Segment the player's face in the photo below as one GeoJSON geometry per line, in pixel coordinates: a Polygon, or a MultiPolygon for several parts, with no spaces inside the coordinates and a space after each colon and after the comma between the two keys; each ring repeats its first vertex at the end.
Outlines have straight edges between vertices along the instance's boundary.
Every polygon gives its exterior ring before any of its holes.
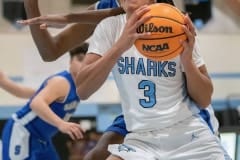
{"type": "Polygon", "coordinates": [[[78,55],[73,56],[70,62],[70,69],[72,73],[77,73],[79,69],[80,67],[81,69],[82,61],[83,60],[85,55],[84,54],[80,54],[78,55]]]}
{"type": "Polygon", "coordinates": [[[76,55],[72,58],[75,60],[80,62],[84,59],[85,55],[86,54],[80,54],[76,55]]]}
{"type": "Polygon", "coordinates": [[[121,7],[125,10],[125,12],[129,14],[130,12],[130,14],[140,7],[144,5],[146,5],[151,4],[156,2],[156,0],[119,0],[120,2],[121,7]]]}

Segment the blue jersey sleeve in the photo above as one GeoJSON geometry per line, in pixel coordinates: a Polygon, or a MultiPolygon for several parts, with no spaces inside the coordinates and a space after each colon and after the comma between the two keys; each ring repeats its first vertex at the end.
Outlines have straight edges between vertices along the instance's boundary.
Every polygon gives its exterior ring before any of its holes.
{"type": "Polygon", "coordinates": [[[119,7],[119,4],[117,0],[99,0],[96,5],[96,9],[101,9],[114,8],[119,7]]]}

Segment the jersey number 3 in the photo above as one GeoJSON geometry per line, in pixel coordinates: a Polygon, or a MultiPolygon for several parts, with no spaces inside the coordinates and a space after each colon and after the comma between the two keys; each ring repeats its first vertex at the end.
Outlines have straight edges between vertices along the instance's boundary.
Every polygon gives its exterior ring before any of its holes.
{"type": "Polygon", "coordinates": [[[140,105],[144,108],[152,108],[156,103],[156,87],[154,83],[150,81],[146,80],[142,80],[138,85],[139,90],[140,89],[143,89],[144,91],[144,95],[145,99],[139,99],[139,101],[140,105]]]}

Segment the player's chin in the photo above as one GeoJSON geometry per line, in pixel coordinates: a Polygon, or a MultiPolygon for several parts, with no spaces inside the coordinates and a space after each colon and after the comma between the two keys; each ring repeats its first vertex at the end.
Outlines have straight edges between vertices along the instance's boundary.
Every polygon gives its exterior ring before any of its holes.
{"type": "Polygon", "coordinates": [[[142,6],[144,5],[133,4],[129,4],[131,5],[128,5],[127,9],[129,12],[133,12],[138,9],[142,6]]]}

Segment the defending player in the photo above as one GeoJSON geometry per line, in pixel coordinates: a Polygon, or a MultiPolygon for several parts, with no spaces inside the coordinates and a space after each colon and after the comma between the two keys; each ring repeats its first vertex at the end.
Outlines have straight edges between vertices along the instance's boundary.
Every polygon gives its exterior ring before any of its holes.
{"type": "MultiPolygon", "coordinates": [[[[63,71],[49,77],[44,81],[32,97],[33,89],[28,92],[28,96],[32,96],[28,102],[18,111],[12,115],[5,125],[2,135],[3,147],[3,159],[6,160],[55,160],[59,160],[59,158],[52,143],[52,137],[59,131],[69,135],[74,140],[79,139],[83,137],[83,131],[78,123],[67,122],[75,110],[80,100],[76,92],[76,87],[73,79],[76,75],[76,73],[86,52],[87,46],[86,44],[76,50],[71,52],[70,71],[63,71]]],[[[15,91],[18,91],[19,87],[17,87],[15,91]]]]}

